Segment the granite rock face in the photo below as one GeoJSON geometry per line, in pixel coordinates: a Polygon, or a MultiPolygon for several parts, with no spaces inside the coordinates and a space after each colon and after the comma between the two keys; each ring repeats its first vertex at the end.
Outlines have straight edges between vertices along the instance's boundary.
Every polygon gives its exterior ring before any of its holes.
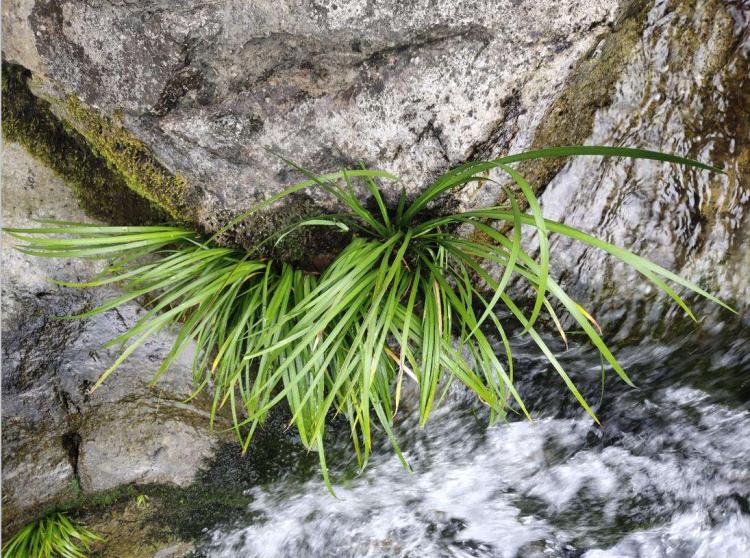
{"type": "MultiPolygon", "coordinates": [[[[192,378],[187,357],[165,375],[155,389],[147,386],[156,367],[170,347],[170,334],[159,335],[134,354],[102,388],[90,395],[89,387],[116,356],[116,349],[102,349],[100,345],[132,324],[142,309],[135,303],[87,320],[60,320],[55,317],[78,313],[94,307],[110,292],[82,291],[55,286],[49,279],[80,281],[96,272],[96,264],[89,261],[60,261],[26,256],[12,250],[12,239],[3,235],[2,452],[3,530],[11,529],[53,503],[134,482],[143,483],[156,482],[183,485],[189,483],[204,460],[212,455],[218,437],[208,429],[207,413],[199,406],[181,403],[189,394],[192,378]]],[[[85,220],[70,191],[58,177],[34,160],[18,144],[5,144],[3,156],[3,221],[6,226],[32,226],[31,218],[44,217],[72,220],[85,220]]]]}
{"type": "MultiPolygon", "coordinates": [[[[387,169],[402,177],[408,193],[419,192],[435,174],[473,157],[495,155],[531,145],[535,130],[581,56],[593,50],[599,39],[628,14],[623,8],[634,3],[615,0],[567,0],[546,3],[533,0],[346,1],[331,0],[266,2],[222,1],[9,0],[3,4],[4,57],[33,71],[35,92],[57,104],[59,115],[91,137],[97,134],[69,105],[70,95],[145,145],[163,167],[187,183],[182,195],[191,199],[179,210],[208,230],[295,180],[287,165],[264,149],[273,148],[315,171],[330,171],[360,162],[387,169]]],[[[316,193],[312,202],[329,203],[316,193]]]]}

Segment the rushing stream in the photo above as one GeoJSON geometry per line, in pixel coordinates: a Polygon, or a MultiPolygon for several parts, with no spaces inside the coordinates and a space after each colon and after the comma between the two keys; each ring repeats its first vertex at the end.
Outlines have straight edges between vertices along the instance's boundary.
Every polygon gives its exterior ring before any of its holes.
{"type": "MultiPolygon", "coordinates": [[[[526,378],[522,385],[535,396],[530,399],[538,418],[532,423],[519,420],[487,429],[481,412],[475,413],[458,392],[421,432],[409,418],[399,428],[414,474],[407,473],[384,446],[362,475],[335,485],[335,500],[317,477],[303,481],[290,477],[251,490],[256,518],[250,525],[235,525],[215,531],[203,551],[210,557],[263,556],[334,556],[488,557],[583,556],[588,558],[621,557],[738,557],[750,555],[750,347],[750,337],[722,327],[710,334],[694,332],[680,347],[646,343],[619,353],[641,389],[631,391],[613,378],[606,378],[604,400],[597,408],[605,427],[595,427],[571,401],[531,347],[517,347],[526,378]]],[[[591,386],[590,400],[597,401],[598,358],[571,347],[564,361],[577,377],[591,386]]]]}
{"type": "MultiPolygon", "coordinates": [[[[750,329],[748,320],[702,305],[707,325],[693,331],[683,315],[677,321],[624,274],[597,255],[559,243],[555,270],[568,286],[585,285],[578,294],[609,293],[597,308],[608,325],[608,336],[622,342],[618,356],[640,388],[632,391],[614,377],[607,377],[601,399],[599,358],[576,344],[561,354],[565,365],[595,403],[604,427],[594,427],[535,349],[516,339],[521,391],[536,413],[533,424],[518,419],[487,429],[485,415],[457,391],[421,432],[412,417],[403,418],[398,431],[414,473],[408,475],[387,447],[380,448],[362,475],[339,473],[333,499],[319,478],[288,475],[249,490],[253,520],[232,521],[210,533],[199,553],[212,557],[258,556],[561,557],[610,558],[750,557],[750,329]]],[[[567,165],[547,189],[542,199],[546,214],[633,248],[737,301],[750,295],[749,227],[746,219],[748,154],[750,10],[746,2],[706,2],[659,2],[649,11],[638,53],[624,72],[611,106],[598,111],[590,143],[654,146],[703,158],[733,171],[727,176],[712,176],[650,163],[613,163],[583,158],[567,165]]]]}

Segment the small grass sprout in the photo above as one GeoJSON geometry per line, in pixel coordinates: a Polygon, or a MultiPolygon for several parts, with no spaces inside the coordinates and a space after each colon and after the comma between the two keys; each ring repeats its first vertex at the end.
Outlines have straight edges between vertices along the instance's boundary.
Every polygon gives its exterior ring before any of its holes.
{"type": "Polygon", "coordinates": [[[102,538],[82,525],[74,522],[63,513],[55,512],[22,527],[3,547],[3,558],[86,558],[88,549],[93,542],[102,540],[102,538]]]}
{"type": "Polygon", "coordinates": [[[140,509],[144,509],[148,507],[150,502],[150,499],[148,495],[144,494],[138,494],[135,499],[136,507],[140,509]]]}
{"type": "Polygon", "coordinates": [[[607,345],[594,318],[550,276],[550,234],[563,235],[606,252],[634,268],[695,319],[687,304],[668,282],[730,308],[710,293],[656,264],[577,229],[545,218],[532,188],[511,164],[544,157],[617,156],[670,162],[717,172],[721,170],[693,160],[652,151],[613,147],[579,146],[545,149],[460,165],[441,176],[410,202],[402,191],[396,207],[388,207],[379,182],[397,188],[397,178],[383,171],[360,168],[319,176],[287,160],[307,178],[234,218],[207,240],[179,226],[116,227],[47,221],[39,228],[5,230],[25,243],[18,249],[34,256],[109,259],[107,268],[88,282],[62,285],[85,288],[117,283],[125,293],[76,318],[86,318],[148,294],[148,311],[127,331],[107,344],[125,346],[121,354],[99,378],[94,390],[140,345],[158,331],[177,325],[175,344],[155,373],[155,382],[184,350],[193,345],[196,393],[213,388],[213,415],[227,407],[245,451],[255,431],[275,405],[286,403],[303,444],[319,453],[324,480],[330,487],[324,449],[325,422],[336,413],[349,421],[353,449],[361,468],[371,455],[373,424],[384,431],[404,465],[408,467],[392,428],[406,381],[417,386],[419,421],[421,427],[454,381],[465,385],[489,410],[491,424],[513,412],[531,418],[515,386],[515,371],[507,324],[497,316],[502,307],[537,344],[565,386],[596,423],[598,418],[540,334],[537,319],[546,312],[567,342],[556,308],[566,311],[624,383],[634,385],[607,345]],[[307,273],[288,264],[261,258],[256,250],[242,251],[215,245],[216,237],[263,208],[295,192],[314,186],[326,191],[346,210],[302,221],[263,242],[277,241],[298,226],[332,226],[351,234],[351,241],[320,275],[307,273]],[[487,172],[494,169],[504,172],[515,187],[502,205],[441,215],[427,211],[442,195],[469,183],[488,181],[487,172]],[[534,292],[528,311],[507,292],[511,281],[522,279],[534,292]],[[523,228],[533,228],[539,240],[537,258],[525,251],[521,241],[523,228]],[[367,206],[355,195],[354,180],[363,181],[373,203],[367,206]],[[504,354],[498,356],[491,339],[500,339],[504,354]],[[517,196],[526,201],[530,213],[522,212],[517,196]],[[480,235],[458,234],[468,226],[480,235]],[[488,271],[490,267],[500,270],[498,278],[488,271]]]}

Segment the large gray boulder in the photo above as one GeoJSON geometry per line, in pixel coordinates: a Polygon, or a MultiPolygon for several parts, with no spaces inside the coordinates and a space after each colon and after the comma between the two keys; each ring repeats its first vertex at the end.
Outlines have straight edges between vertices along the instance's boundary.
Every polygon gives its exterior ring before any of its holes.
{"type": "MultiPolygon", "coordinates": [[[[351,1],[195,1],[9,0],[3,4],[4,58],[32,70],[34,92],[52,101],[57,113],[85,135],[150,195],[176,216],[194,220],[211,231],[234,214],[288,185],[295,177],[287,165],[264,150],[270,146],[315,171],[329,171],[361,162],[390,170],[402,177],[408,193],[420,191],[437,173],[473,157],[493,155],[530,146],[538,126],[583,54],[591,51],[610,30],[635,17],[638,3],[609,0],[565,0],[541,3],[536,0],[351,1]],[[143,170],[142,146],[153,157],[143,170]],[[135,148],[138,158],[122,152],[135,148]],[[164,179],[164,170],[177,180],[164,179]]],[[[312,211],[306,199],[300,208],[285,207],[286,213],[312,211]]],[[[264,228],[256,219],[249,236],[264,228]]],[[[593,86],[606,89],[607,75],[593,86]]],[[[586,114],[576,114],[574,120],[587,121],[586,114]]],[[[313,201],[325,202],[318,193],[313,201]]]]}
{"type": "MultiPolygon", "coordinates": [[[[586,159],[567,165],[554,160],[522,169],[542,196],[547,214],[631,248],[736,300],[743,299],[743,285],[730,286],[738,274],[713,272],[722,254],[737,252],[745,220],[744,186],[749,170],[746,82],[748,73],[748,9],[728,0],[630,0],[538,2],[534,0],[374,2],[117,1],[113,0],[11,0],[3,3],[3,57],[32,71],[29,88],[50,102],[53,112],[84,135],[95,151],[126,177],[127,184],[172,214],[211,231],[231,217],[300,177],[264,148],[274,148],[315,171],[330,171],[361,162],[402,175],[407,192],[414,194],[439,172],[471,158],[486,158],[535,146],[590,143],[629,145],[671,151],[709,161],[733,171],[725,178],[658,164],[586,159]]],[[[613,305],[614,278],[623,272],[593,253],[560,241],[554,270],[585,299],[605,294],[613,305]]],[[[236,229],[233,239],[244,245],[287,222],[331,204],[320,191],[283,203],[277,212],[236,229]]],[[[487,183],[454,192],[452,198],[467,206],[494,203],[501,189],[487,183]]],[[[296,245],[311,257],[328,248],[319,243],[296,245]]],[[[618,312],[640,321],[642,313],[621,305],[618,312]]]]}
{"type": "MultiPolygon", "coordinates": [[[[117,349],[101,349],[102,343],[124,331],[143,310],[135,303],[87,320],[60,320],[56,318],[90,309],[113,292],[72,290],[54,285],[49,278],[79,282],[95,272],[98,264],[86,260],[64,261],[27,256],[12,250],[12,240],[3,234],[2,351],[2,455],[3,531],[7,532],[51,504],[130,483],[189,484],[204,460],[212,455],[219,437],[209,429],[208,414],[201,405],[182,403],[191,392],[189,354],[172,368],[154,388],[147,386],[157,366],[170,347],[171,334],[157,335],[135,354],[97,391],[90,395],[89,388],[117,355],[117,349]]],[[[33,226],[32,218],[43,217],[72,220],[86,220],[66,184],[16,144],[3,145],[3,221],[6,226],[33,226]]]]}
{"type": "MultiPolygon", "coordinates": [[[[750,299],[747,202],[750,161],[749,8],[733,0],[618,1],[560,0],[321,2],[122,0],[6,0],[3,4],[3,58],[32,71],[28,86],[136,191],[174,216],[210,231],[299,176],[263,148],[272,147],[315,171],[330,171],[361,162],[400,174],[409,193],[418,193],[434,175],[467,159],[491,157],[533,146],[587,143],[628,145],[672,151],[705,160],[730,171],[718,176],[649,162],[633,163],[592,158],[566,163],[555,161],[525,168],[540,193],[545,214],[632,249],[696,281],[738,305],[750,299]]],[[[184,362],[156,392],[146,385],[170,338],[155,339],[99,391],[88,396],[87,388],[116,354],[99,346],[133,321],[141,309],[132,305],[85,322],[55,321],[51,317],[92,307],[104,294],[63,291],[44,281],[44,276],[81,279],[94,270],[84,262],[32,261],[6,250],[3,337],[3,489],[6,522],[77,491],[95,491],[131,481],[185,483],[214,445],[202,408],[180,403],[189,390],[189,370],[184,362]]],[[[671,333],[675,312],[653,301],[654,290],[636,288],[636,278],[595,251],[556,238],[552,271],[580,302],[590,301],[609,338],[671,333]]],[[[6,146],[4,171],[6,224],[23,224],[36,215],[84,219],[59,180],[35,165],[16,145],[6,146]]],[[[331,204],[319,192],[283,205],[280,219],[289,219],[331,204]]],[[[468,187],[453,196],[465,206],[496,201],[499,189],[468,187]]],[[[244,243],[280,221],[275,217],[240,230],[234,240],[244,243]]]]}

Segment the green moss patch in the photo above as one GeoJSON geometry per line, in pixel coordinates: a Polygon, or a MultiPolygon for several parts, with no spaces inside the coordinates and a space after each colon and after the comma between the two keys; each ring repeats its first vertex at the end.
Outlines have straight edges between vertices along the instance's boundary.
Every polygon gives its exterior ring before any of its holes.
{"type": "MultiPolygon", "coordinates": [[[[649,3],[642,0],[636,0],[624,11],[612,32],[585,54],[571,73],[571,77],[562,93],[549,108],[536,132],[530,148],[535,149],[557,145],[580,145],[591,135],[596,112],[610,104],[616,85],[640,38],[645,24],[649,3]]],[[[567,160],[550,158],[532,161],[522,164],[518,169],[527,179],[534,192],[539,194],[561,169],[567,160]]]]}
{"type": "Polygon", "coordinates": [[[123,176],[109,166],[106,159],[93,153],[85,139],[77,132],[59,120],[51,111],[49,103],[33,95],[28,88],[27,81],[31,74],[23,67],[2,62],[2,129],[4,138],[8,141],[20,143],[35,157],[39,159],[61,176],[74,191],[83,210],[92,217],[113,224],[146,224],[160,222],[166,219],[165,213],[131,189],[123,176]]]}
{"type": "Polygon", "coordinates": [[[171,218],[184,222],[194,222],[197,205],[197,196],[195,190],[179,175],[172,174],[158,161],[144,144],[130,134],[116,117],[103,116],[74,97],[69,97],[65,106],[60,107],[65,117],[69,118],[70,122],[86,139],[94,151],[109,162],[122,176],[130,189],[164,209],[171,218]]]}

